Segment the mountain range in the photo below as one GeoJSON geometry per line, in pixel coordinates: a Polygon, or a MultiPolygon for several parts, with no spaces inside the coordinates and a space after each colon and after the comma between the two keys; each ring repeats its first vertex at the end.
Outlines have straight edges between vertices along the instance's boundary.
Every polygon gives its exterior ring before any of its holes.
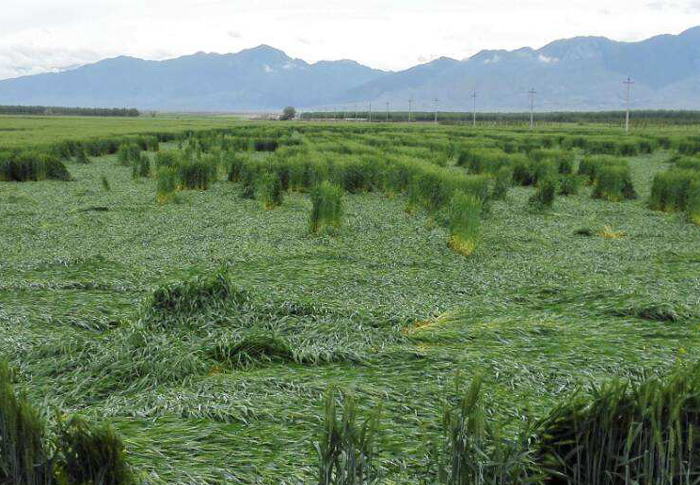
{"type": "Polygon", "coordinates": [[[441,111],[472,110],[472,92],[477,94],[477,109],[484,111],[523,111],[529,108],[529,89],[535,88],[535,109],[541,111],[576,110],[587,111],[620,109],[625,105],[626,87],[622,82],[629,76],[633,79],[631,106],[637,109],[700,109],[700,26],[676,35],[662,35],[638,42],[619,42],[601,37],[579,37],[555,41],[539,49],[485,50],[462,61],[445,57],[398,72],[376,70],[351,60],[323,61],[311,64],[288,56],[280,50],[264,45],[232,54],[200,53],[162,61],[152,61],[129,57],[118,57],[60,72],[34,75],[0,81],[0,104],[90,107],[135,107],[148,110],[193,111],[257,111],[278,110],[289,104],[304,109],[366,109],[370,102],[377,109],[407,110],[410,98],[415,110],[433,110],[436,104],[441,111]]]}

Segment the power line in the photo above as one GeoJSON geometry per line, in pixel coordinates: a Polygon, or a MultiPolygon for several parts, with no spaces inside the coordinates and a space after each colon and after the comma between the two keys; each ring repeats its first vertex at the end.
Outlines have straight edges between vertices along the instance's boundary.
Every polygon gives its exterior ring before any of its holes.
{"type": "Polygon", "coordinates": [[[630,107],[630,94],[631,88],[635,81],[632,81],[630,76],[628,76],[627,80],[622,82],[627,86],[626,97],[626,118],[625,129],[626,133],[629,133],[630,107]]]}
{"type": "Polygon", "coordinates": [[[530,100],[530,129],[533,129],[534,125],[534,106],[535,94],[537,94],[533,87],[529,92],[530,100]]]}

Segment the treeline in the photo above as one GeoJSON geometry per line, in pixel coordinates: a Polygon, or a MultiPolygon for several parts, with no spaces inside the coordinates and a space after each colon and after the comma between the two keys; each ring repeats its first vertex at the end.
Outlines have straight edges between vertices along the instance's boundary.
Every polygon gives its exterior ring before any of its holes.
{"type": "Polygon", "coordinates": [[[140,116],[139,110],[132,108],[80,108],[33,106],[0,106],[0,114],[5,115],[53,115],[76,116],[113,117],[136,117],[140,116]]]}
{"type": "MultiPolygon", "coordinates": [[[[534,113],[534,119],[536,123],[597,123],[603,124],[624,125],[625,111],[601,111],[599,112],[554,112],[534,113]]],[[[630,123],[636,126],[651,125],[683,125],[700,123],[700,111],[682,110],[636,110],[630,112],[630,123]]],[[[489,123],[508,125],[515,125],[529,123],[530,119],[530,112],[512,113],[485,113],[477,112],[476,119],[478,124],[489,123]]],[[[339,111],[337,112],[305,112],[300,116],[305,120],[319,119],[332,120],[344,120],[351,119],[370,120],[370,115],[369,111],[339,111]]],[[[470,112],[438,112],[438,122],[446,124],[472,123],[474,114],[470,112]]],[[[376,111],[371,114],[371,120],[377,122],[409,122],[409,113],[397,111],[376,111]]],[[[410,121],[423,122],[433,122],[435,118],[435,112],[411,112],[410,121]]]]}

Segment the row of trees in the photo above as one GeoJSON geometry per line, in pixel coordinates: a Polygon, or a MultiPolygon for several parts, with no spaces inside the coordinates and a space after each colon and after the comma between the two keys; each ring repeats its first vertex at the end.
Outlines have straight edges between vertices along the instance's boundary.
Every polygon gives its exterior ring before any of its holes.
{"type": "Polygon", "coordinates": [[[56,115],[79,116],[114,117],[138,117],[140,114],[139,110],[132,108],[79,108],[35,106],[0,106],[0,114],[7,115],[56,115]]]}

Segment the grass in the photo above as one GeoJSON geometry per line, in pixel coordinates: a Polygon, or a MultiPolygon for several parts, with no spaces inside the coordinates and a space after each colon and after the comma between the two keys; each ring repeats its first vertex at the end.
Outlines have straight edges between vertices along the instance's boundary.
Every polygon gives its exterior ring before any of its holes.
{"type": "MultiPolygon", "coordinates": [[[[534,132],[423,125],[285,124],[242,124],[229,143],[248,148],[248,140],[278,138],[297,132],[303,145],[281,144],[273,154],[236,149],[239,156],[269,167],[269,156],[288,160],[290,187],[280,207],[265,212],[258,201],[239,198],[242,181],[211,180],[208,190],[178,191],[179,204],[156,204],[160,176],[132,181],[129,167],[119,166],[116,154],[93,156],[89,166],[66,161],[73,182],[0,183],[0,352],[17,368],[13,387],[30,401],[110,424],[123,440],[127,461],[145,483],[310,483],[318,480],[321,461],[313,445],[323,438],[326,391],[332,385],[353,395],[358,428],[381,401],[383,407],[371,463],[386,482],[413,483],[435,476],[435,449],[452,449],[445,437],[445,409],[452,413],[452,431],[472,415],[461,411],[465,382],[482,375],[478,405],[492,431],[481,435],[483,442],[514,443],[499,450],[516,450],[526,417],[543,420],[577,391],[587,404],[594,402],[595,390],[615,376],[638,383],[695,360],[698,350],[699,232],[685,217],[652,210],[648,205],[655,174],[668,170],[671,150],[627,158],[638,199],[621,204],[591,198],[592,186],[580,186],[578,194],[558,198],[550,211],[530,211],[527,201],[538,188],[517,185],[501,200],[489,199],[483,212],[478,250],[467,259],[448,248],[448,209],[455,186],[442,191],[443,170],[473,178],[448,155],[450,144],[475,143],[485,147],[539,145],[539,138],[572,139],[596,140],[604,135],[589,127],[534,132]],[[392,161],[375,189],[343,194],[343,222],[333,237],[309,235],[309,216],[312,210],[313,167],[335,165],[349,185],[366,159],[392,161]],[[404,212],[411,187],[419,188],[413,216],[404,212]],[[595,235],[607,225],[626,237],[609,239],[595,235]],[[425,178],[416,186],[410,166],[419,166],[425,178]],[[442,168],[425,155],[439,150],[442,168]],[[110,181],[111,191],[100,189],[102,175],[110,181]],[[210,280],[219,273],[226,282],[218,285],[210,280]],[[574,234],[585,227],[591,237],[574,234]]],[[[474,190],[491,192],[493,176],[482,174],[474,190]]],[[[683,131],[658,131],[643,136],[683,138],[683,131]]],[[[177,141],[160,144],[162,152],[177,149],[177,141]]],[[[451,464],[451,453],[440,452],[442,463],[451,464]]],[[[583,148],[575,148],[576,161],[586,158],[583,148]]],[[[341,391],[336,392],[338,423],[341,391]]]]}
{"type": "Polygon", "coordinates": [[[316,234],[325,230],[336,231],[340,228],[343,216],[343,192],[341,188],[326,181],[314,188],[311,193],[312,208],[310,213],[309,226],[312,233],[316,234]]]}
{"type": "Polygon", "coordinates": [[[482,201],[475,197],[458,191],[453,195],[449,211],[449,233],[448,246],[455,251],[465,256],[470,256],[475,250],[480,233],[481,225],[481,221],[482,201]]]}
{"type": "MultiPolygon", "coordinates": [[[[612,381],[593,391],[592,397],[574,396],[550,412],[541,425],[538,461],[542,461],[554,477],[563,476],[571,477],[566,483],[591,485],[621,483],[693,484],[700,478],[700,463],[697,459],[699,443],[697,433],[700,422],[698,403],[700,396],[697,367],[678,371],[664,380],[653,378],[635,385],[620,381],[612,381]]],[[[565,482],[561,479],[554,478],[553,483],[565,482]]]]}

